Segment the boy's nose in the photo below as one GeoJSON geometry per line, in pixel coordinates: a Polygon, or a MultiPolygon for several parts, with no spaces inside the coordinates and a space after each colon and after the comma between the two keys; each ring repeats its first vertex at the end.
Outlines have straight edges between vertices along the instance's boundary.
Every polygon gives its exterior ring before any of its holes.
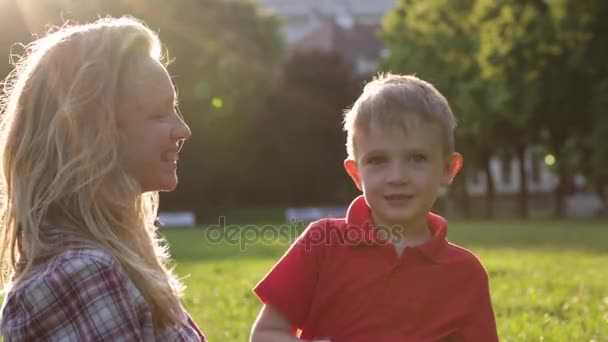
{"type": "Polygon", "coordinates": [[[388,176],[388,179],[389,183],[396,184],[403,184],[407,183],[407,167],[398,163],[394,163],[390,168],[388,176]]]}

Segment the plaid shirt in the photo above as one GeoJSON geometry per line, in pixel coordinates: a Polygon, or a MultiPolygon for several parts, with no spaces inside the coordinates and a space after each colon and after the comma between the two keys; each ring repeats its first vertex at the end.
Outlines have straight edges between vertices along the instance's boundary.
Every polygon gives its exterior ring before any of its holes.
{"type": "Polygon", "coordinates": [[[10,291],[5,298],[1,314],[0,329],[5,341],[155,341],[205,341],[205,338],[196,325],[185,311],[182,322],[178,325],[158,332],[154,330],[151,312],[143,296],[127,276],[113,256],[102,250],[68,250],[53,258],[31,277],[10,291]]]}

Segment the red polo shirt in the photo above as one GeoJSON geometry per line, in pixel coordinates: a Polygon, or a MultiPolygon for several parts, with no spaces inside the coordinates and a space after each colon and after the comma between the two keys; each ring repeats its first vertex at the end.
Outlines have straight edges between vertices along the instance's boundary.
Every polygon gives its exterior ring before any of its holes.
{"type": "Polygon", "coordinates": [[[294,327],[301,330],[301,339],[328,338],[335,342],[450,341],[498,341],[486,272],[476,257],[470,252],[446,241],[447,222],[439,216],[429,213],[428,225],[432,233],[431,239],[419,247],[405,249],[399,258],[394,247],[381,238],[377,229],[371,226],[370,209],[361,195],[349,206],[346,219],[326,219],[312,223],[273,268],[254,289],[262,301],[280,311],[294,327]]]}

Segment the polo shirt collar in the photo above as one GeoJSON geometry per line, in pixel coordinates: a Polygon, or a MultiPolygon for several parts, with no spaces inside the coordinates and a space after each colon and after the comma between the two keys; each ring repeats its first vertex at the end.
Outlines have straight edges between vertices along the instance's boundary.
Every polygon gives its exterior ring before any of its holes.
{"type": "MultiPolygon", "coordinates": [[[[371,218],[371,211],[363,195],[361,195],[354,200],[350,205],[347,211],[346,218],[346,230],[356,234],[362,238],[354,240],[356,245],[371,245],[386,244],[389,242],[379,234],[378,230],[374,228],[371,218]]],[[[431,238],[422,245],[415,247],[423,254],[434,262],[439,262],[443,250],[447,243],[446,237],[447,235],[447,221],[442,217],[432,213],[427,214],[427,224],[431,232],[431,238]]]]}

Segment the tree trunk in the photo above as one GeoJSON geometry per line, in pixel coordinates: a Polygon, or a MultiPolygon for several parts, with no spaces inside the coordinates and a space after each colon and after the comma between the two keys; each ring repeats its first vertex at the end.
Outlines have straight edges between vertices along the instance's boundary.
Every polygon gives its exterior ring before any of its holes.
{"type": "Polygon", "coordinates": [[[465,181],[462,188],[461,199],[461,201],[462,211],[465,218],[469,219],[472,217],[470,201],[470,195],[467,186],[466,181],[465,181]]]}
{"type": "Polygon", "coordinates": [[[602,180],[600,180],[597,185],[595,189],[596,192],[602,203],[602,211],[608,213],[608,188],[607,183],[602,180]]]}
{"type": "Polygon", "coordinates": [[[486,178],[486,197],[485,214],[485,218],[490,219],[494,218],[494,210],[495,190],[494,181],[490,166],[491,154],[492,153],[491,149],[487,147],[483,147],[481,152],[482,156],[482,163],[484,171],[486,178]]]}
{"type": "Polygon", "coordinates": [[[556,187],[554,192],[555,204],[554,216],[557,218],[561,218],[565,217],[566,211],[565,199],[566,197],[568,185],[568,175],[566,171],[563,166],[558,166],[558,183],[556,187]]]}
{"type": "Polygon", "coordinates": [[[519,196],[519,214],[520,218],[525,219],[529,218],[528,201],[528,196],[529,196],[527,183],[527,174],[525,168],[525,153],[526,147],[523,143],[517,146],[516,151],[519,162],[520,189],[519,196]]]}
{"type": "Polygon", "coordinates": [[[604,215],[608,214],[608,187],[607,189],[606,184],[604,181],[600,180],[596,186],[596,190],[595,188],[596,193],[600,200],[601,204],[601,209],[599,214],[604,215]]]}
{"type": "Polygon", "coordinates": [[[470,194],[469,194],[467,186],[468,172],[468,168],[463,166],[461,173],[456,179],[454,185],[458,192],[458,197],[457,201],[459,202],[459,208],[461,213],[463,217],[467,219],[471,218],[470,194]]]}

